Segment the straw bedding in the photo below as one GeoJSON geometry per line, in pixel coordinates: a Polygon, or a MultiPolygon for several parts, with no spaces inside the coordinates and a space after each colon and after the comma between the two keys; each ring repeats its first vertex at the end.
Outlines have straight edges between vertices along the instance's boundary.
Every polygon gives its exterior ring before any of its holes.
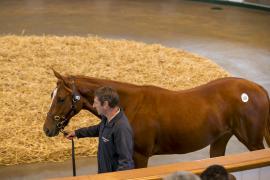
{"type": "MultiPolygon", "coordinates": [[[[50,93],[55,86],[56,80],[50,67],[52,67],[62,74],[85,75],[100,78],[104,78],[133,83],[138,84],[151,84],[175,90],[187,89],[207,82],[217,78],[229,76],[227,72],[209,60],[205,58],[180,50],[169,48],[156,44],[151,45],[132,41],[122,40],[110,40],[97,37],[67,37],[45,36],[2,36],[0,39],[0,60],[1,64],[0,69],[0,130],[1,134],[0,139],[0,165],[11,165],[25,163],[52,161],[63,161],[70,158],[71,150],[70,141],[66,140],[62,135],[53,138],[49,138],[44,135],[42,128],[50,103],[50,93]]],[[[91,156],[96,155],[97,149],[97,139],[93,138],[87,138],[76,140],[76,156],[91,156]]],[[[81,111],[77,116],[72,119],[70,124],[66,129],[71,130],[80,127],[87,126],[98,123],[98,119],[87,112],[81,111]]]]}

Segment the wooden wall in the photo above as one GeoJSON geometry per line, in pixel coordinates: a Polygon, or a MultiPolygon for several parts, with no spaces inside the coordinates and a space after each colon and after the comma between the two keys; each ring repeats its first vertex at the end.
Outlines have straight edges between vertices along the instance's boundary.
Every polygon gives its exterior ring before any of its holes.
{"type": "Polygon", "coordinates": [[[54,180],[101,180],[127,179],[145,179],[150,180],[163,179],[161,178],[177,171],[189,171],[199,175],[203,171],[209,166],[215,164],[219,164],[224,166],[229,172],[233,172],[234,175],[238,178],[236,179],[245,180],[245,176],[250,177],[256,176],[257,180],[267,180],[263,177],[270,179],[270,173],[268,173],[270,168],[270,149],[260,150],[251,152],[247,152],[239,154],[229,155],[221,157],[199,160],[188,162],[183,162],[153,167],[138,169],[117,172],[85,176],[71,177],[55,179],[54,180]],[[252,174],[252,176],[247,174],[252,174]]]}

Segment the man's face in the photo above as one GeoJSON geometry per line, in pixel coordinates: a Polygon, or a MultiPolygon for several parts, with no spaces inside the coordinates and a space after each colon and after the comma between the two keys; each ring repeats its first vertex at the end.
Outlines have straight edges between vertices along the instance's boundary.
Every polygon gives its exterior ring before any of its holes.
{"type": "Polygon", "coordinates": [[[107,103],[108,104],[106,100],[103,104],[103,106],[102,106],[100,101],[99,101],[98,97],[94,97],[94,101],[93,106],[97,111],[99,115],[105,115],[107,107],[107,103]]]}

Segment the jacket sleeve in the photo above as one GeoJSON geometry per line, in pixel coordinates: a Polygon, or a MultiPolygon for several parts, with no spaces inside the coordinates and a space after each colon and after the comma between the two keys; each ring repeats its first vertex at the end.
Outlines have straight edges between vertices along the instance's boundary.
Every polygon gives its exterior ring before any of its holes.
{"type": "Polygon", "coordinates": [[[75,134],[77,138],[92,137],[98,137],[99,135],[100,124],[92,126],[82,128],[75,130],[75,134]]]}
{"type": "Polygon", "coordinates": [[[118,154],[118,164],[117,171],[132,169],[134,168],[133,153],[133,134],[131,128],[129,128],[125,126],[121,126],[117,128],[117,129],[114,136],[114,140],[116,149],[116,153],[118,154]]]}

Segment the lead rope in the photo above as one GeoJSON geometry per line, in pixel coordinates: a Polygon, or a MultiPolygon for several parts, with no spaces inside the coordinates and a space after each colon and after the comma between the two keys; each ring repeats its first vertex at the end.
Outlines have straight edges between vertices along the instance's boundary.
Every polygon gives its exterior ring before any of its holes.
{"type": "Polygon", "coordinates": [[[74,145],[74,141],[72,138],[72,160],[73,172],[73,176],[76,176],[76,170],[75,157],[75,150],[74,145]]]}
{"type": "MultiPolygon", "coordinates": [[[[73,176],[76,176],[76,167],[75,158],[75,154],[74,141],[72,137],[72,162],[73,172],[73,176]]],[[[64,131],[63,130],[62,128],[60,131],[61,132],[65,135],[64,136],[68,135],[68,133],[64,131]]]]}

